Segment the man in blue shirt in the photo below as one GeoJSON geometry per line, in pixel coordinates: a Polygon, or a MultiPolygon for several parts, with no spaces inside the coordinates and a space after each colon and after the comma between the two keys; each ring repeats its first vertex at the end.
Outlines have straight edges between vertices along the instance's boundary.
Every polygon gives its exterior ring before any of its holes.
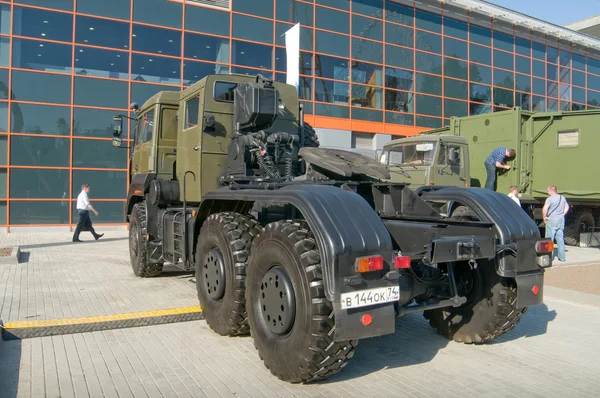
{"type": "Polygon", "coordinates": [[[557,186],[549,186],[547,189],[548,197],[542,210],[544,222],[546,223],[545,228],[545,237],[557,242],[557,256],[560,262],[566,261],[565,250],[564,234],[565,216],[569,210],[569,206],[567,200],[561,195],[557,193],[557,186]]]}
{"type": "Polygon", "coordinates": [[[495,149],[494,149],[484,162],[487,174],[485,186],[486,189],[495,190],[496,176],[496,171],[498,167],[503,169],[510,170],[511,166],[505,164],[506,158],[513,158],[516,154],[515,149],[508,149],[504,147],[500,147],[495,149]]]}

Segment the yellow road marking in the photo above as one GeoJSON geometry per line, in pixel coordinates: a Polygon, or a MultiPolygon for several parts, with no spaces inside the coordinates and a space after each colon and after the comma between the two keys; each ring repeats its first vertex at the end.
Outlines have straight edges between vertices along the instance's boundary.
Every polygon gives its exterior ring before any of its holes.
{"type": "Polygon", "coordinates": [[[200,306],[190,306],[192,307],[175,308],[163,310],[155,310],[149,311],[99,316],[79,318],[74,318],[50,320],[22,321],[7,322],[4,326],[4,329],[16,329],[58,326],[95,323],[124,320],[172,315],[178,315],[197,312],[201,312],[202,310],[200,306]]]}

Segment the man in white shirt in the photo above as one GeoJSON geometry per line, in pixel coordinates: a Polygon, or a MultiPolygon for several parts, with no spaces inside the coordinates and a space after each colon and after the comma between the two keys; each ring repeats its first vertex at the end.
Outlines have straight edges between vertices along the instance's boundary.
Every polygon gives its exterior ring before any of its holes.
{"type": "Polygon", "coordinates": [[[517,187],[513,185],[509,188],[509,192],[508,195],[517,205],[521,206],[520,200],[518,197],[518,187],[517,187]]]}
{"type": "Polygon", "coordinates": [[[77,207],[79,218],[79,220],[73,236],[73,242],[82,242],[79,238],[80,233],[84,230],[90,231],[96,240],[97,240],[105,234],[97,234],[94,229],[92,225],[91,219],[89,215],[90,209],[97,217],[99,214],[92,206],[89,201],[88,194],[90,190],[90,186],[87,184],[82,185],[82,190],[77,199],[77,207]]]}

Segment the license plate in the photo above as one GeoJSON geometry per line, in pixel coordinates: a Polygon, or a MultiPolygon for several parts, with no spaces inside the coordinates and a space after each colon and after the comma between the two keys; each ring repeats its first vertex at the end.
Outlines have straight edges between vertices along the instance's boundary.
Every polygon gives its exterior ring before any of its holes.
{"type": "Polygon", "coordinates": [[[356,308],[373,305],[396,301],[399,301],[399,286],[394,286],[392,287],[386,287],[363,290],[347,293],[342,293],[341,298],[341,308],[344,309],[356,308]]]}

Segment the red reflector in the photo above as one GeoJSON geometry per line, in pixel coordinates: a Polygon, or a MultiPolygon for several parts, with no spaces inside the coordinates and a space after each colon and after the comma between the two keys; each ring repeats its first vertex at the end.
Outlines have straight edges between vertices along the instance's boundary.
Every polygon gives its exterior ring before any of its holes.
{"type": "Polygon", "coordinates": [[[394,261],[394,268],[399,269],[406,269],[410,268],[410,256],[397,256],[394,261]]]}
{"type": "Polygon", "coordinates": [[[372,322],[372,316],[369,314],[364,314],[361,318],[361,322],[362,322],[364,326],[369,326],[372,322]]]}
{"type": "Polygon", "coordinates": [[[361,273],[366,272],[378,271],[383,270],[383,256],[373,256],[371,257],[365,257],[356,259],[357,271],[361,273]]]}
{"type": "Polygon", "coordinates": [[[536,244],[536,252],[539,253],[548,253],[553,252],[554,248],[554,243],[551,241],[538,241],[536,244]]]}
{"type": "Polygon", "coordinates": [[[539,288],[536,284],[532,289],[532,293],[535,295],[537,295],[539,292],[539,288]]]}

